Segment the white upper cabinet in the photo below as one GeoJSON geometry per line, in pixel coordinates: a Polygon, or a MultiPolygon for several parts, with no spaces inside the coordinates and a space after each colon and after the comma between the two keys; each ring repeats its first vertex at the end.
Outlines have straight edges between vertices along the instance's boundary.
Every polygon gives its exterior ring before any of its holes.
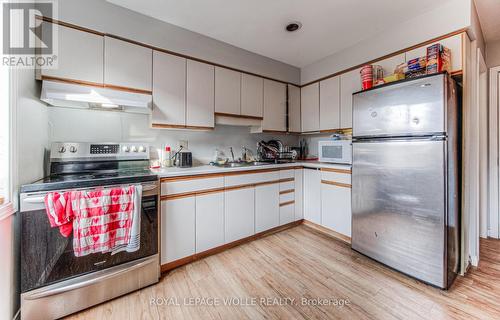
{"type": "Polygon", "coordinates": [[[301,110],[302,128],[302,132],[306,132],[319,131],[320,127],[320,116],[319,97],[320,93],[319,88],[319,84],[317,82],[301,88],[301,110]]]}
{"type": "Polygon", "coordinates": [[[299,87],[288,84],[288,113],[289,111],[288,118],[288,128],[289,132],[299,133],[302,132],[301,127],[301,106],[300,102],[301,96],[301,90],[299,87]]]}
{"type": "MultiPolygon", "coordinates": [[[[451,72],[459,71],[463,69],[462,62],[462,34],[458,34],[451,37],[444,39],[440,40],[435,43],[439,43],[450,49],[451,53],[451,72]]],[[[415,58],[420,57],[426,56],[426,48],[434,43],[428,45],[420,47],[410,51],[406,52],[406,61],[408,61],[415,58]]]]}
{"type": "Polygon", "coordinates": [[[264,109],[263,130],[286,132],[287,128],[286,117],[286,84],[271,80],[264,79],[264,109]]]}
{"type": "Polygon", "coordinates": [[[215,112],[220,113],[239,115],[241,114],[241,73],[221,67],[215,67],[215,112]]]}
{"type": "Polygon", "coordinates": [[[152,49],[141,46],[113,38],[105,36],[104,57],[104,81],[106,85],[118,86],[128,88],[148,91],[152,91],[152,49]]]}
{"type": "Polygon", "coordinates": [[[336,76],[320,82],[320,130],[336,129],[340,128],[340,77],[336,76]]]}
{"type": "Polygon", "coordinates": [[[258,117],[263,117],[263,103],[264,79],[259,77],[243,73],[241,75],[241,115],[247,116],[258,117]]]}
{"type": "Polygon", "coordinates": [[[340,75],[340,86],[341,88],[340,93],[341,97],[340,124],[340,128],[352,128],[352,95],[353,93],[361,90],[360,69],[356,69],[346,73],[340,75]]]}
{"type": "Polygon", "coordinates": [[[153,51],[153,99],[152,124],[181,125],[186,125],[186,59],[181,57],[176,56],[157,51],[153,51]]]}
{"type": "MultiPolygon", "coordinates": [[[[76,80],[90,82],[103,85],[104,51],[104,37],[97,34],[82,31],[52,23],[52,27],[56,29],[56,33],[58,36],[58,51],[57,68],[40,70],[42,76],[46,76],[72,80],[76,80]]],[[[42,28],[48,27],[51,22],[42,22],[42,28]]]]}
{"type": "Polygon", "coordinates": [[[187,89],[186,98],[187,96],[186,123],[187,126],[209,127],[214,128],[214,66],[192,60],[187,60],[187,89]]]}

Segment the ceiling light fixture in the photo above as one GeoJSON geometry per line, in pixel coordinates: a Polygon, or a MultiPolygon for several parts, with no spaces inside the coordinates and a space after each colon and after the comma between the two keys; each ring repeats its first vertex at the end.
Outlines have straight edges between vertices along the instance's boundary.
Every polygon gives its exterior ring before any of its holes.
{"type": "Polygon", "coordinates": [[[285,27],[286,31],[291,32],[293,32],[299,30],[302,26],[302,24],[300,22],[296,21],[295,22],[291,22],[285,27]]]}

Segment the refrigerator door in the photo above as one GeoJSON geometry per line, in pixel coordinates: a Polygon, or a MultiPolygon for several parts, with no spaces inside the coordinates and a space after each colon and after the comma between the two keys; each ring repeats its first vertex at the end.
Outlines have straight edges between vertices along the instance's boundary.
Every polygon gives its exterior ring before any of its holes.
{"type": "Polygon", "coordinates": [[[353,99],[353,137],[385,136],[403,136],[426,135],[436,133],[443,133],[447,131],[446,124],[445,85],[446,77],[445,73],[404,82],[354,94],[353,99]]]}
{"type": "Polygon", "coordinates": [[[386,139],[384,140],[359,141],[353,143],[354,160],[352,170],[352,248],[372,258],[406,274],[442,288],[446,287],[445,246],[445,232],[446,188],[445,174],[446,168],[446,140],[438,140],[410,139],[406,140],[386,139]]]}

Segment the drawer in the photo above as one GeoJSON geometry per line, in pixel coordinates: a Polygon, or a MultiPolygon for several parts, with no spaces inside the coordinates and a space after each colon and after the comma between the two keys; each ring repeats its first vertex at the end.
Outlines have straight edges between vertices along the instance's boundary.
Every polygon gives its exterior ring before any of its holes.
{"type": "Polygon", "coordinates": [[[291,190],[291,189],[295,189],[295,182],[293,181],[289,181],[287,182],[281,182],[280,185],[280,191],[291,190]]]}
{"type": "Polygon", "coordinates": [[[291,203],[284,206],[280,206],[280,225],[282,225],[293,222],[295,220],[294,215],[295,217],[295,207],[294,203],[291,203]]]}
{"type": "Polygon", "coordinates": [[[321,171],[321,180],[323,180],[341,183],[346,184],[351,184],[351,175],[352,174],[327,171],[321,171]]]}
{"type": "Polygon", "coordinates": [[[221,175],[220,177],[207,178],[199,179],[195,178],[193,179],[179,178],[179,180],[166,181],[161,183],[161,195],[170,195],[186,193],[222,188],[224,187],[224,179],[221,175]]]}
{"type": "Polygon", "coordinates": [[[242,185],[261,183],[262,182],[275,181],[279,180],[279,173],[278,171],[258,173],[258,170],[256,173],[252,173],[232,175],[225,176],[225,181],[224,183],[225,187],[237,186],[242,185]]]}
{"type": "Polygon", "coordinates": [[[279,174],[280,179],[294,178],[295,174],[294,168],[289,170],[281,170],[279,174]]]}
{"type": "Polygon", "coordinates": [[[284,202],[294,201],[295,199],[295,193],[293,192],[289,192],[291,193],[281,194],[280,195],[280,203],[286,203],[284,202]]]}

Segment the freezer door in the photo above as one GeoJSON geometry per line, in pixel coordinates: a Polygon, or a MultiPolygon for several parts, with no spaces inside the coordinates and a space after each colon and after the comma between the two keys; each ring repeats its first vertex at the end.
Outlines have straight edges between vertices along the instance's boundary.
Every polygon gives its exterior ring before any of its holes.
{"type": "Polygon", "coordinates": [[[446,206],[445,159],[446,141],[399,140],[377,141],[353,143],[354,160],[352,170],[352,248],[399,271],[440,287],[445,287],[445,214],[446,206]]]}
{"type": "Polygon", "coordinates": [[[355,94],[353,98],[353,137],[374,136],[398,136],[421,135],[446,132],[446,121],[445,88],[444,84],[447,79],[443,73],[433,76],[409,81],[355,94]]]}

